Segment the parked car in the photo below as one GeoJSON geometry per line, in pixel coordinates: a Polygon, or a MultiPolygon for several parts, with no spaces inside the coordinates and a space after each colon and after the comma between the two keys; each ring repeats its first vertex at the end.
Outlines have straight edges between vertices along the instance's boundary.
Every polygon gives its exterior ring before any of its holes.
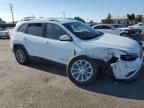
{"type": "Polygon", "coordinates": [[[143,71],[140,71],[142,67],[143,61],[143,53],[142,46],[137,42],[133,40],[128,38],[100,32],[95,30],[89,26],[81,22],[75,20],[69,19],[47,19],[45,20],[34,20],[19,22],[16,26],[12,34],[11,35],[11,39],[10,44],[13,51],[15,55],[16,59],[20,64],[24,65],[30,62],[30,58],[33,57],[41,58],[52,61],[60,63],[66,65],[67,69],[67,74],[71,81],[78,85],[82,85],[89,84],[93,83],[96,79],[97,75],[102,72],[113,75],[114,78],[124,80],[130,81],[138,77],[138,75],[143,71]]]}
{"type": "Polygon", "coordinates": [[[137,29],[131,29],[127,27],[125,27],[121,25],[111,24],[112,25],[106,24],[99,24],[101,25],[97,25],[93,26],[93,28],[99,31],[112,34],[118,35],[126,37],[130,37],[132,35],[137,35],[141,33],[141,31],[137,29]]]}
{"type": "Polygon", "coordinates": [[[139,29],[143,32],[140,34],[144,34],[144,23],[140,23],[136,24],[128,27],[131,28],[139,29]]]}
{"type": "Polygon", "coordinates": [[[10,38],[9,33],[9,31],[7,30],[2,30],[4,31],[0,31],[0,39],[4,39],[5,38],[9,39],[10,38]]]}
{"type": "Polygon", "coordinates": [[[109,24],[112,26],[115,28],[116,28],[120,29],[124,31],[128,31],[128,33],[130,36],[133,35],[140,35],[142,31],[140,29],[132,28],[119,24],[109,24]]]}

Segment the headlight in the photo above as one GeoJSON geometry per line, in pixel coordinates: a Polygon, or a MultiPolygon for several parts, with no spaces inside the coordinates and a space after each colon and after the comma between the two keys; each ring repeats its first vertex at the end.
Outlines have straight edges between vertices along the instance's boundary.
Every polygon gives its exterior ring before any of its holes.
{"type": "Polygon", "coordinates": [[[138,54],[129,54],[127,55],[121,55],[121,57],[120,58],[124,61],[132,61],[136,60],[139,56],[138,54]]]}

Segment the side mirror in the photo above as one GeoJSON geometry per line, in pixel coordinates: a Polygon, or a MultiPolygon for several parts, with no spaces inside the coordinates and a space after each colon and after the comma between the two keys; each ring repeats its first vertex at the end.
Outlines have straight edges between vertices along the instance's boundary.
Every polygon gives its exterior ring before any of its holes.
{"type": "Polygon", "coordinates": [[[66,35],[63,35],[59,37],[59,40],[62,41],[72,41],[73,40],[70,36],[66,35]]]}

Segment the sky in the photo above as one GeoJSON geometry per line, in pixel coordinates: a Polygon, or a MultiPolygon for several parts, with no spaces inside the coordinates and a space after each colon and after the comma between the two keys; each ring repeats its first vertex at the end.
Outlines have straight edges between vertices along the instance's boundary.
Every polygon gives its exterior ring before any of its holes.
{"type": "Polygon", "coordinates": [[[125,16],[128,14],[126,13],[144,14],[144,0],[0,0],[0,18],[1,18],[6,21],[12,21],[9,3],[12,3],[13,7],[14,14],[15,20],[19,20],[23,18],[28,16],[43,17],[47,18],[48,17],[64,17],[64,12],[65,14],[65,16],[69,18],[73,18],[75,16],[79,16],[83,18],[87,21],[92,19],[95,21],[99,22],[109,14],[107,13],[111,13],[112,16],[125,16]]]}

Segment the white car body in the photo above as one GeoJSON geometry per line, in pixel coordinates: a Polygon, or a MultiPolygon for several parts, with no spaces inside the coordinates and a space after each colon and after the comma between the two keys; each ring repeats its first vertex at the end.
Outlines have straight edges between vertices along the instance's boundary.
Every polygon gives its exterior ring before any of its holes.
{"type": "Polygon", "coordinates": [[[116,28],[110,25],[106,24],[101,24],[93,26],[93,28],[101,32],[112,34],[117,35],[122,35],[123,33],[127,33],[129,32],[125,30],[128,28],[116,28]]]}
{"type": "Polygon", "coordinates": [[[2,31],[0,31],[0,38],[9,38],[9,32],[6,30],[2,31]]]}
{"type": "Polygon", "coordinates": [[[142,33],[140,34],[144,34],[144,23],[140,23],[130,26],[129,27],[129,28],[133,28],[142,30],[142,33]]]}
{"type": "Polygon", "coordinates": [[[72,58],[79,55],[84,55],[89,57],[93,59],[98,59],[102,60],[107,63],[110,59],[114,56],[118,58],[117,62],[111,64],[111,67],[113,71],[114,77],[117,79],[128,79],[131,77],[135,76],[140,69],[141,69],[143,62],[142,51],[142,47],[135,41],[131,39],[115,35],[109,34],[106,33],[99,37],[93,39],[87,40],[82,40],[76,36],[65,27],[64,28],[63,24],[68,23],[79,22],[75,20],[65,19],[64,19],[59,21],[43,20],[36,20],[20,22],[17,24],[15,28],[11,34],[11,39],[10,44],[12,49],[14,49],[14,45],[17,44],[17,45],[22,44],[26,49],[29,54],[29,55],[43,58],[61,63],[67,65],[72,58]],[[25,23],[50,23],[55,24],[62,28],[65,32],[66,31],[69,36],[72,37],[73,41],[69,42],[70,41],[63,41],[57,40],[41,37],[39,37],[17,31],[22,24],[24,24],[25,23]],[[137,59],[136,59],[132,61],[124,61],[121,59],[121,55],[126,55],[128,54],[136,54],[138,55],[137,59]],[[131,75],[127,77],[127,76],[130,72],[134,72],[131,75]]]}

